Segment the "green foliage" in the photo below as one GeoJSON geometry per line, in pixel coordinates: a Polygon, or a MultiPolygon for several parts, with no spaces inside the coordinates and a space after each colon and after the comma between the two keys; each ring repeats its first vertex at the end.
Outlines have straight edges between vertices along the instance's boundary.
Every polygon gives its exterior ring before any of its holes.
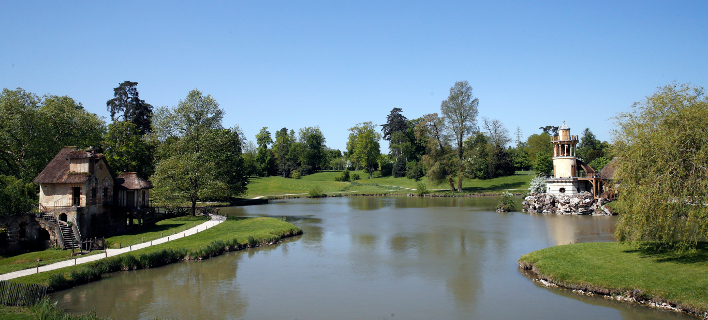
{"type": "Polygon", "coordinates": [[[291,175],[292,178],[297,179],[301,179],[301,175],[299,171],[293,171],[291,175]]]}
{"type": "Polygon", "coordinates": [[[365,167],[369,173],[369,178],[373,178],[373,172],[379,158],[380,150],[379,140],[381,139],[381,135],[375,130],[375,125],[371,122],[365,122],[349,129],[350,133],[347,148],[353,160],[365,167]]]}
{"type": "Polygon", "coordinates": [[[392,176],[396,178],[406,176],[406,162],[404,158],[403,157],[399,157],[394,163],[392,169],[392,176]]]}
{"type": "Polygon", "coordinates": [[[303,148],[301,154],[301,160],[302,166],[310,166],[314,173],[327,165],[327,160],[325,138],[318,126],[314,127],[309,127],[301,128],[299,132],[299,141],[303,148]]]}
{"type": "Polygon", "coordinates": [[[426,175],[431,182],[437,185],[445,181],[450,184],[450,190],[454,192],[454,184],[453,177],[457,176],[458,163],[452,148],[449,144],[444,133],[444,121],[436,114],[428,114],[423,116],[421,120],[416,127],[416,136],[427,142],[426,149],[426,153],[422,156],[421,160],[425,168],[426,175]]]}
{"type": "Polygon", "coordinates": [[[473,132],[476,128],[476,119],[478,112],[478,106],[479,100],[472,95],[472,88],[467,81],[458,81],[450,90],[448,98],[441,103],[441,116],[445,127],[445,131],[451,135],[456,143],[457,162],[455,163],[458,179],[457,191],[462,191],[463,175],[463,154],[464,150],[463,145],[466,136],[473,132]]]}
{"type": "Polygon", "coordinates": [[[604,168],[610,161],[611,160],[604,157],[600,157],[595,159],[591,162],[587,164],[594,169],[595,169],[596,172],[598,172],[604,168]]]}
{"type": "Polygon", "coordinates": [[[615,144],[614,153],[617,157],[617,167],[614,178],[619,184],[619,206],[622,211],[615,236],[622,242],[630,242],[637,245],[643,241],[655,241],[663,245],[680,250],[694,248],[698,241],[708,239],[708,139],[708,100],[702,87],[672,84],[659,89],[655,94],[633,105],[631,111],[619,114],[616,118],[617,128],[613,133],[615,144]]]}
{"type": "Polygon", "coordinates": [[[341,174],[341,175],[335,178],[335,181],[339,181],[346,182],[350,181],[350,173],[348,170],[344,170],[341,174]]]}
{"type": "Polygon", "coordinates": [[[273,141],[267,127],[263,127],[260,131],[256,136],[256,140],[258,145],[256,159],[256,171],[257,175],[262,176],[268,176],[273,175],[276,168],[275,165],[275,158],[273,152],[267,147],[274,142],[273,141]]]}
{"type": "Polygon", "coordinates": [[[547,188],[546,179],[540,175],[538,175],[533,178],[530,183],[528,189],[530,194],[531,193],[537,193],[539,194],[546,193],[547,188]]]}
{"type": "Polygon", "coordinates": [[[159,108],[155,114],[155,128],[154,136],[161,142],[157,150],[157,162],[154,174],[151,179],[155,188],[152,193],[153,197],[161,202],[188,201],[192,203],[192,215],[195,215],[196,201],[232,198],[244,193],[246,189],[247,179],[241,152],[241,138],[238,129],[223,129],[221,123],[223,113],[218,104],[210,95],[204,96],[197,90],[192,90],[185,100],[179,102],[178,106],[171,110],[167,108],[159,108]]]}
{"type": "Polygon", "coordinates": [[[498,201],[496,211],[499,212],[507,212],[511,211],[515,209],[515,205],[512,192],[507,191],[503,191],[497,198],[498,201]]]}
{"type": "Polygon", "coordinates": [[[19,88],[15,90],[4,89],[0,95],[0,174],[11,176],[30,182],[38,175],[63,146],[76,146],[81,147],[100,146],[105,129],[105,124],[101,118],[84,110],[82,105],[69,97],[48,95],[41,97],[19,88]]]}
{"type": "Polygon", "coordinates": [[[315,198],[324,196],[324,194],[320,186],[315,186],[311,188],[308,193],[310,197],[311,197],[315,198]]]}
{"type": "Polygon", "coordinates": [[[45,320],[53,319],[72,320],[92,320],[109,319],[107,318],[99,317],[93,312],[88,312],[90,313],[76,315],[76,314],[65,313],[65,311],[52,302],[51,303],[51,298],[47,297],[37,304],[31,307],[31,311],[34,316],[38,319],[45,320]]]}
{"type": "Polygon", "coordinates": [[[154,148],[142,135],[134,123],[127,121],[118,121],[108,125],[108,132],[103,140],[104,154],[114,175],[121,172],[137,172],[139,176],[146,178],[152,175],[154,171],[154,166],[152,156],[154,148]]]}
{"type": "Polygon", "coordinates": [[[12,176],[0,175],[0,204],[0,216],[19,215],[31,213],[33,209],[33,205],[37,203],[38,199],[35,185],[31,183],[27,183],[12,176]]]}
{"type": "Polygon", "coordinates": [[[351,180],[356,181],[356,180],[360,180],[360,178],[359,174],[355,173],[351,175],[351,180]]]}
{"type": "Polygon", "coordinates": [[[417,181],[421,179],[421,178],[425,176],[424,169],[422,163],[420,163],[416,161],[409,161],[406,165],[406,176],[408,179],[412,179],[417,181]]]}
{"type": "Polygon", "coordinates": [[[540,154],[553,155],[553,147],[551,143],[551,136],[545,132],[540,134],[534,134],[528,137],[526,144],[526,152],[529,156],[529,160],[531,164],[535,167],[538,155],[540,154]]]}
{"type": "Polygon", "coordinates": [[[553,161],[550,153],[540,152],[535,157],[534,170],[541,175],[550,176],[553,172],[553,161]]]}
{"type": "Polygon", "coordinates": [[[427,194],[429,193],[429,189],[428,191],[427,186],[423,181],[418,181],[416,190],[418,195],[422,195],[427,194]]]}
{"type": "Polygon", "coordinates": [[[151,132],[152,106],[139,98],[139,94],[137,90],[137,82],[125,81],[114,89],[114,98],[106,102],[107,108],[110,112],[112,121],[116,122],[125,121],[133,123],[141,136],[151,132]]]}
{"type": "MultiPolygon", "coordinates": [[[[579,143],[576,151],[578,158],[579,158],[588,165],[596,159],[606,156],[607,150],[609,148],[609,144],[606,142],[602,142],[596,138],[594,134],[587,127],[583,132],[579,143]]],[[[599,171],[602,167],[596,168],[598,167],[590,166],[599,171]]]]}

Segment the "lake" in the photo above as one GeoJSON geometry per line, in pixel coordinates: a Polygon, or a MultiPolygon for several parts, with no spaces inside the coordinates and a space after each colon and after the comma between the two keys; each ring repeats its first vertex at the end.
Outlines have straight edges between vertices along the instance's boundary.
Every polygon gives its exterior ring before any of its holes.
{"type": "Polygon", "coordinates": [[[561,216],[494,212],[495,198],[342,197],[334,198],[279,200],[266,205],[221,208],[220,214],[239,216],[262,216],[283,217],[303,229],[303,235],[287,239],[277,245],[229,253],[200,262],[183,262],[152,269],[116,273],[105,276],[103,280],[53,294],[52,299],[69,312],[84,312],[94,310],[100,315],[120,319],[289,319],[613,319],[696,319],[686,315],[595,297],[577,295],[568,290],[544,287],[525,275],[515,262],[521,255],[550,246],[581,242],[612,241],[617,217],[599,216],[561,216]]]}

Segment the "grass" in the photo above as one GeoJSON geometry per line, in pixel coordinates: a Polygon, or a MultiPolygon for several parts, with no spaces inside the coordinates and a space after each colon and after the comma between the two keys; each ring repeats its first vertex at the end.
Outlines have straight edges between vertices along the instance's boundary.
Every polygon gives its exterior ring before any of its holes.
{"type": "Polygon", "coordinates": [[[692,313],[705,316],[708,311],[708,279],[704,275],[708,274],[708,243],[701,243],[695,251],[680,253],[660,250],[648,245],[638,249],[620,243],[586,243],[556,246],[533,252],[519,258],[519,264],[526,269],[532,269],[540,277],[567,288],[578,289],[614,296],[628,296],[640,300],[650,300],[656,302],[667,302],[692,313]]]}
{"type": "Polygon", "coordinates": [[[158,221],[153,227],[143,230],[137,230],[117,236],[106,238],[107,244],[109,248],[119,248],[157,239],[183,231],[209,220],[209,218],[205,216],[184,216],[158,221]]]}
{"type": "MultiPolygon", "coordinates": [[[[362,179],[355,182],[339,182],[334,179],[341,174],[341,171],[323,171],[297,179],[279,177],[279,176],[251,178],[248,188],[248,198],[263,197],[275,197],[287,195],[306,196],[317,186],[325,195],[358,194],[403,194],[416,193],[417,181],[403,177],[395,178],[391,176],[368,179],[368,175],[362,171],[351,171],[349,175],[358,174],[362,179]]],[[[534,176],[532,171],[518,171],[515,175],[486,180],[472,179],[464,179],[462,194],[497,193],[506,190],[514,192],[526,192],[530,181],[534,176]]],[[[431,194],[446,195],[460,195],[460,193],[449,191],[449,184],[445,183],[434,185],[424,178],[423,180],[431,194]]]]}
{"type": "Polygon", "coordinates": [[[47,250],[11,255],[0,256],[0,274],[3,274],[35,267],[38,265],[37,260],[40,259],[39,265],[42,266],[53,263],[71,259],[72,250],[47,249],[47,250]]]}
{"type": "Polygon", "coordinates": [[[94,319],[109,319],[96,316],[93,312],[90,313],[77,315],[65,313],[65,311],[51,302],[48,298],[46,298],[36,305],[31,307],[17,307],[0,305],[0,319],[24,320],[45,319],[85,320],[94,319]]]}
{"type": "Polygon", "coordinates": [[[104,273],[122,270],[128,270],[153,267],[183,259],[201,259],[218,254],[226,249],[241,248],[250,245],[276,242],[284,236],[302,233],[299,228],[287,222],[273,218],[237,218],[229,217],[225,222],[194,235],[112,257],[81,265],[74,266],[13,279],[13,282],[47,285],[56,290],[98,279],[104,273]]]}

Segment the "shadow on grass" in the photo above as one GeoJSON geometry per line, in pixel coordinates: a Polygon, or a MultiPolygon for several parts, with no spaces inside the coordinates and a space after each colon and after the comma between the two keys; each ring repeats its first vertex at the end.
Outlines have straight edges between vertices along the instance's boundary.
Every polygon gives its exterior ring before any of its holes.
{"type": "Polygon", "coordinates": [[[463,187],[463,191],[474,192],[478,192],[492,190],[518,189],[526,184],[523,182],[511,182],[509,183],[505,183],[493,185],[482,187],[463,187]]]}
{"type": "Polygon", "coordinates": [[[642,244],[639,249],[625,250],[628,253],[639,253],[641,258],[649,258],[654,259],[658,262],[671,262],[687,264],[708,262],[708,242],[699,242],[694,249],[690,249],[682,251],[678,248],[671,245],[655,243],[650,243],[642,244]]]}

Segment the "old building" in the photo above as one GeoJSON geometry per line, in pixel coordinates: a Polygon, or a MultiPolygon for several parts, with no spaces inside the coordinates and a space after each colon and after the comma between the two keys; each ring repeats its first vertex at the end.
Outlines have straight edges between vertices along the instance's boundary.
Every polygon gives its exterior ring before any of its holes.
{"type": "Polygon", "coordinates": [[[587,191],[597,197],[600,193],[601,185],[600,180],[594,169],[577,159],[576,152],[576,146],[578,143],[578,136],[570,135],[570,128],[564,123],[558,128],[558,136],[552,137],[551,142],[553,145],[553,162],[554,172],[553,177],[546,179],[547,187],[547,193],[555,195],[559,195],[563,194],[569,196],[582,194],[581,193],[587,191]]]}

